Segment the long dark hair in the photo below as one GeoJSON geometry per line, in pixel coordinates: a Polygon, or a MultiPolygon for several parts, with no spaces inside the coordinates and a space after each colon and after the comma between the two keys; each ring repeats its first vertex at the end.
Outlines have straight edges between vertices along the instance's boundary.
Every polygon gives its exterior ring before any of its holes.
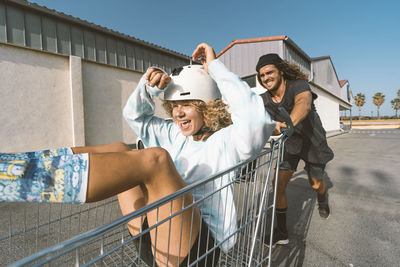
{"type": "MultiPolygon", "coordinates": [[[[282,61],[282,62],[275,64],[274,64],[277,69],[283,73],[283,77],[287,80],[299,80],[297,79],[305,80],[307,81],[309,76],[306,74],[295,64],[290,63],[286,61],[282,61]]],[[[260,84],[261,85],[262,85],[261,80],[259,76],[259,71],[257,74],[257,78],[260,84]]]]}
{"type": "Polygon", "coordinates": [[[303,72],[297,65],[293,64],[290,63],[286,61],[279,62],[276,66],[278,70],[283,72],[283,75],[286,80],[298,80],[296,79],[308,80],[308,75],[303,72]]]}

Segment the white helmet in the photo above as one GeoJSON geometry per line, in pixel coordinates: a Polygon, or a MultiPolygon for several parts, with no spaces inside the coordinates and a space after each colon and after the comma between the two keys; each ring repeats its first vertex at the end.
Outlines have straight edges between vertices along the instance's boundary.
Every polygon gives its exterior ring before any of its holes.
{"type": "Polygon", "coordinates": [[[216,83],[211,77],[204,69],[203,65],[188,65],[174,70],[170,77],[172,79],[165,90],[164,95],[164,100],[174,101],[183,100],[201,100],[207,103],[209,101],[222,98],[216,83]]]}

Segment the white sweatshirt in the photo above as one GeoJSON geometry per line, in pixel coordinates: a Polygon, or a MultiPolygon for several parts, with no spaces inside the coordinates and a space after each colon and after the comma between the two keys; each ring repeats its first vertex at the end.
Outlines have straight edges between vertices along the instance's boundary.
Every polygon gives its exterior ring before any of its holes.
{"type": "MultiPolygon", "coordinates": [[[[155,87],[148,87],[144,75],[141,79],[136,90],[131,95],[123,111],[124,116],[130,126],[141,139],[146,147],[161,147],[167,150],[170,154],[179,173],[188,185],[194,182],[227,169],[261,151],[276,125],[265,110],[262,99],[250,90],[249,86],[236,75],[230,72],[217,58],[210,65],[208,70],[210,75],[216,82],[224,100],[229,106],[232,118],[233,124],[216,132],[204,141],[194,141],[192,136],[186,137],[182,135],[177,123],[154,116],[155,107],[152,97],[156,96],[163,91],[155,87]]],[[[203,219],[208,225],[215,239],[219,242],[225,241],[221,247],[226,253],[234,244],[235,238],[226,239],[235,232],[237,227],[236,223],[237,219],[233,196],[233,186],[228,186],[198,205],[203,219]]],[[[219,189],[234,179],[233,175],[226,175],[209,183],[193,192],[195,201],[201,199],[206,195],[219,189]]]]}

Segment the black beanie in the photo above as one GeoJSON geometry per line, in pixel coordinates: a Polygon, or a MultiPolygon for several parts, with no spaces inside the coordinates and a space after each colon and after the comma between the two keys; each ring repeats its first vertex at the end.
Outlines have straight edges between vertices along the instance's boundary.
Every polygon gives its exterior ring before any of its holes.
{"type": "Polygon", "coordinates": [[[284,62],[278,54],[270,53],[272,54],[267,54],[260,57],[258,62],[256,66],[256,70],[258,73],[260,69],[266,65],[268,65],[272,64],[276,65],[282,62],[284,62]]]}

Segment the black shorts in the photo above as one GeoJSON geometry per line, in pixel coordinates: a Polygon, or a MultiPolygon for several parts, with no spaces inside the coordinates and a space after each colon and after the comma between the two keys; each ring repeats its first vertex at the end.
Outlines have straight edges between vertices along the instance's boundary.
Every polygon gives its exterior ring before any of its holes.
{"type": "MultiPolygon", "coordinates": [[[[280,170],[291,170],[296,171],[298,166],[298,164],[301,158],[297,155],[290,154],[286,152],[284,152],[283,159],[280,165],[280,170]]],[[[325,168],[326,164],[318,164],[307,162],[305,160],[305,166],[304,168],[309,175],[314,178],[320,180],[322,180],[325,173],[325,168]]]]}
{"type": "MultiPolygon", "coordinates": [[[[204,254],[214,247],[215,243],[207,224],[202,220],[201,231],[200,235],[198,235],[190,251],[190,259],[186,257],[179,266],[188,266],[204,254]]],[[[220,254],[220,250],[218,246],[214,251],[209,253],[206,257],[197,263],[196,266],[206,267],[211,266],[216,266],[218,262],[220,254]]],[[[142,242],[141,249],[142,251],[141,256],[147,252],[152,252],[150,232],[148,232],[142,236],[141,241],[142,242]]],[[[147,218],[145,218],[142,225],[142,231],[143,231],[149,228],[147,218]]],[[[154,259],[152,255],[147,257],[152,259],[150,260],[146,260],[150,262],[145,261],[149,266],[153,266],[154,259]]],[[[155,266],[159,266],[156,263],[155,266]]]]}

